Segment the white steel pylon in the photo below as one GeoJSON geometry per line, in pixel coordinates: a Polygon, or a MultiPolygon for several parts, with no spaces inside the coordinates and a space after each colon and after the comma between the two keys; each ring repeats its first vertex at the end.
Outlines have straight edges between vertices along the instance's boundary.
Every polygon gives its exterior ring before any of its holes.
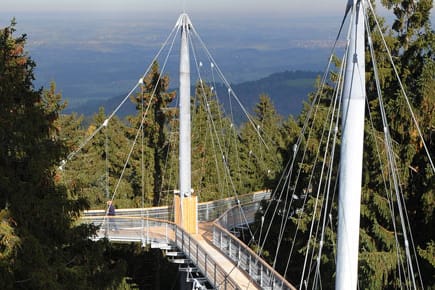
{"type": "Polygon", "coordinates": [[[191,24],[190,20],[187,14],[182,14],[179,19],[177,24],[180,26],[181,32],[180,64],[179,80],[180,102],[180,110],[179,115],[180,122],[179,145],[179,154],[180,168],[179,172],[180,184],[180,195],[181,199],[186,196],[191,196],[191,130],[190,99],[190,67],[188,35],[191,24]]]}
{"type": "Polygon", "coordinates": [[[189,233],[195,235],[198,231],[197,196],[192,195],[191,182],[191,116],[190,109],[191,103],[190,86],[190,70],[189,47],[189,32],[192,28],[192,24],[187,14],[183,13],[180,16],[176,24],[181,31],[180,63],[179,80],[180,103],[179,116],[179,176],[179,196],[174,195],[174,209],[175,223],[189,233]]]}
{"type": "Polygon", "coordinates": [[[347,12],[351,11],[351,32],[348,44],[344,85],[342,100],[342,140],[340,160],[339,185],[339,202],[337,252],[337,263],[335,288],[340,290],[349,289],[357,289],[360,216],[362,170],[365,106],[365,41],[364,10],[365,0],[349,0],[347,6],[347,12]]]}

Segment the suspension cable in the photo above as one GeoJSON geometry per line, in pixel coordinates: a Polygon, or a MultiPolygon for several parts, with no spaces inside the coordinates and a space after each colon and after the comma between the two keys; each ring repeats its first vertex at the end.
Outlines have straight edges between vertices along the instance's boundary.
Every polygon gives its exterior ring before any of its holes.
{"type": "MultiPolygon", "coordinates": [[[[142,114],[139,127],[136,132],[134,140],[131,146],[119,178],[117,182],[111,197],[111,201],[114,200],[124,175],[135,146],[140,135],[141,131],[143,131],[144,121],[150,108],[152,103],[152,99],[155,95],[157,88],[162,76],[162,73],[160,73],[156,84],[153,88],[152,92],[150,96],[150,101],[147,106],[144,113],[142,114]]],[[[166,45],[170,38],[170,36],[173,36],[172,42],[169,50],[165,58],[162,70],[165,68],[169,58],[169,56],[172,50],[176,35],[174,31],[178,32],[179,28],[177,24],[172,31],[162,47],[159,52],[159,55],[163,49],[166,45]]],[[[146,74],[144,74],[135,87],[134,90],[140,85],[143,85],[146,74]]],[[[158,57],[156,56],[153,61],[148,67],[147,71],[149,71],[152,65],[158,57]]],[[[105,216],[103,223],[103,225],[108,214],[108,207],[106,210],[105,216]]],[[[104,122],[103,125],[107,123],[110,117],[104,122]]],[[[113,112],[111,116],[115,115],[113,112]]],[[[129,95],[134,91],[132,90],[129,95]]],[[[120,106],[117,107],[120,108],[120,106]]]]}
{"type": "Polygon", "coordinates": [[[80,152],[95,135],[105,127],[107,127],[109,122],[116,114],[119,110],[125,103],[129,99],[132,94],[138,87],[141,83],[143,78],[147,75],[150,70],[152,65],[157,59],[173,34],[177,27],[177,25],[175,25],[170,33],[164,42],[156,55],[153,59],[150,64],[145,71],[140,79],[124,98],[121,102],[113,111],[105,121],[95,130],[91,134],[78,148],[69,154],[65,160],[62,160],[59,169],[63,170],[67,162],[74,158],[76,154],[80,152]]]}
{"type": "Polygon", "coordinates": [[[409,111],[412,117],[414,124],[416,127],[420,137],[426,153],[428,159],[431,165],[432,171],[435,174],[435,167],[430,154],[422,133],[419,126],[408,97],[403,86],[402,82],[395,64],[391,53],[381,29],[381,27],[374,11],[374,9],[370,1],[367,2],[371,11],[377,27],[380,33],[381,38],[388,56],[390,63],[391,64],[402,93],[406,102],[409,111]]]}
{"type": "MultiPolygon", "coordinates": [[[[414,289],[417,288],[415,280],[413,265],[409,248],[408,230],[415,258],[417,260],[417,256],[413,240],[409,219],[407,214],[405,201],[401,187],[400,178],[397,173],[397,167],[392,148],[392,139],[390,134],[388,122],[385,109],[383,105],[383,101],[379,83],[377,83],[379,103],[383,125],[384,127],[385,143],[390,169],[390,174],[393,179],[400,219],[402,225],[405,250],[405,254],[407,259],[409,271],[408,272],[412,281],[414,289]]],[[[400,79],[389,49],[386,43],[380,26],[370,1],[368,1],[370,9],[375,20],[376,26],[379,31],[385,48],[399,84],[403,95],[405,99],[415,125],[418,131],[422,141],[433,170],[435,173],[435,169],[428,151],[423,137],[407,96],[400,79]]],[[[417,269],[420,279],[421,287],[424,289],[420,270],[418,262],[416,263],[417,269]]]]}
{"type": "MultiPolygon", "coordinates": [[[[333,46],[325,72],[322,77],[320,86],[312,101],[312,105],[309,110],[300,134],[296,142],[293,147],[293,156],[286,165],[284,171],[288,173],[280,177],[277,188],[280,188],[282,183],[283,185],[279,195],[275,194],[275,199],[279,202],[277,202],[273,211],[272,218],[268,225],[262,243],[260,240],[260,246],[258,249],[258,253],[260,256],[265,244],[265,243],[269,235],[273,221],[273,217],[276,215],[280,201],[283,197],[284,191],[286,188],[285,183],[290,189],[290,177],[296,161],[297,152],[300,150],[300,145],[304,139],[303,137],[310,123],[311,118],[316,112],[318,107],[315,105],[320,99],[321,92],[324,88],[329,70],[332,63],[332,57],[337,46],[340,34],[344,24],[344,18],[343,20],[340,29],[333,46]]],[[[290,202],[284,204],[284,209],[286,209],[288,203],[288,209],[284,215],[286,217],[284,223],[281,227],[280,233],[280,237],[278,245],[277,256],[283,236],[283,231],[286,223],[292,213],[290,212],[291,205],[296,196],[295,195],[296,186],[293,186],[290,202]]],[[[296,239],[296,236],[293,240],[284,275],[286,275],[296,239]]],[[[297,184],[302,169],[300,166],[294,183],[297,184]]],[[[264,217],[270,209],[272,203],[268,203],[267,207],[262,217],[264,217]]],[[[306,150],[307,146],[302,154],[302,160],[305,159],[306,150]]],[[[296,232],[297,234],[300,223],[298,221],[296,232]]],[[[306,201],[307,195],[305,195],[303,205],[306,201]]],[[[311,126],[313,126],[315,122],[311,122],[311,126]]],[[[304,210],[304,204],[301,209],[304,210]]],[[[285,196],[288,198],[289,194],[285,196]]],[[[309,184],[311,184],[310,180],[309,184]]]]}
{"type": "MultiPolygon", "coordinates": [[[[398,260],[397,258],[399,279],[400,288],[403,289],[402,280],[402,273],[400,269],[402,265],[401,260],[400,245],[397,230],[394,211],[393,201],[391,183],[390,183],[390,189],[387,188],[387,182],[385,178],[386,174],[384,172],[383,166],[381,166],[381,170],[385,192],[386,192],[389,203],[391,218],[393,226],[395,239],[396,249],[398,260]]],[[[370,27],[368,24],[368,17],[366,13],[366,25],[368,41],[369,49],[373,65],[374,74],[375,78],[376,90],[378,98],[382,103],[382,93],[380,84],[379,79],[379,73],[377,67],[377,61],[375,56],[370,27]]],[[[374,139],[375,145],[378,157],[378,159],[382,162],[380,154],[379,146],[375,137],[374,139]]],[[[366,99],[369,113],[369,117],[372,125],[372,131],[374,131],[374,127],[370,107],[366,99]]]]}
{"type": "MultiPolygon", "coordinates": [[[[216,123],[212,117],[212,113],[206,97],[204,83],[202,80],[201,73],[199,69],[198,63],[195,51],[193,47],[192,49],[196,66],[199,75],[200,83],[200,87],[203,94],[203,98],[206,105],[206,111],[209,117],[213,134],[216,138],[217,146],[222,157],[223,164],[226,174],[226,178],[228,178],[232,190],[237,200],[240,200],[232,178],[231,173],[226,155],[224,149],[223,145],[219,137],[218,131],[216,123]]],[[[208,53],[208,51],[194,27],[192,25],[192,30],[202,45],[204,50],[208,53]]],[[[245,223],[248,224],[247,219],[239,202],[238,205],[241,212],[245,223]]],[[[252,238],[253,234],[249,226],[248,229],[252,238]]],[[[211,55],[207,55],[211,58],[211,55]]]]}
{"type": "Polygon", "coordinates": [[[213,57],[199,35],[196,31],[194,27],[192,27],[192,31],[194,32],[207,55],[215,67],[218,74],[231,94],[237,102],[240,107],[250,123],[259,136],[265,146],[269,149],[269,148],[261,136],[256,125],[254,121],[238,97],[233,90],[229,82],[225,77],[221,70],[215,61],[213,57]]]}

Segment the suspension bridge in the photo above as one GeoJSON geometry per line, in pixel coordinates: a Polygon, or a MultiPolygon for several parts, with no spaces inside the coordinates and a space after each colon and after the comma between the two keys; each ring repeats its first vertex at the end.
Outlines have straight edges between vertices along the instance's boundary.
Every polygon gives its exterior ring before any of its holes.
{"type": "MultiPolygon", "coordinates": [[[[91,210],[84,212],[81,222],[96,225],[99,229],[94,237],[90,237],[95,240],[106,239],[115,243],[139,243],[144,246],[163,250],[170,261],[179,264],[179,270],[187,273],[186,282],[192,283],[194,289],[297,289],[247,245],[242,242],[239,238],[253,222],[262,202],[271,199],[271,191],[265,191],[239,195],[235,192],[232,197],[214,201],[198,203],[198,198],[191,187],[191,161],[190,68],[189,45],[191,34],[196,32],[187,14],[181,14],[174,28],[181,33],[180,65],[179,133],[179,189],[174,191],[174,205],[148,208],[116,209],[116,216],[108,216],[108,210],[91,210]]],[[[143,84],[143,80],[149,69],[116,109],[85,141],[77,150],[71,153],[61,165],[61,169],[100,131],[109,125],[111,119],[136,89],[143,84]]],[[[138,132],[142,132],[144,120],[149,108],[145,110],[138,132]]],[[[224,76],[213,60],[212,67],[217,67],[219,75],[224,76]]],[[[116,199],[117,186],[112,196],[112,201],[116,199]]],[[[240,102],[232,90],[228,88],[228,93],[233,95],[240,102]]],[[[202,66],[196,61],[196,67],[202,66]]],[[[253,126],[258,134],[258,128],[253,126]]],[[[223,80],[228,85],[229,81],[223,80]]]]}
{"type": "MultiPolygon", "coordinates": [[[[169,260],[180,265],[179,269],[187,273],[187,279],[193,283],[195,289],[296,289],[274,267],[288,220],[297,212],[302,213],[306,205],[307,196],[314,193],[316,199],[312,221],[308,226],[310,235],[317,240],[307,242],[305,259],[298,289],[319,288],[320,264],[326,228],[333,225],[331,214],[332,206],[328,203],[334,190],[333,165],[339,118],[342,123],[343,145],[340,158],[339,185],[338,235],[336,261],[336,289],[357,289],[357,279],[361,189],[362,145],[364,128],[365,86],[365,37],[367,29],[367,11],[374,11],[369,1],[359,0],[348,0],[341,30],[346,17],[350,15],[350,26],[347,38],[348,44],[338,73],[339,77],[329,112],[330,120],[324,130],[327,143],[323,159],[321,175],[324,179],[317,183],[311,181],[299,192],[295,192],[300,170],[296,157],[305,156],[303,136],[309,128],[308,123],[304,124],[301,135],[295,144],[293,157],[289,162],[276,192],[265,191],[244,195],[235,195],[229,198],[199,204],[191,184],[191,164],[190,67],[189,42],[192,34],[197,34],[187,14],[182,14],[174,27],[181,34],[179,82],[180,99],[179,104],[179,189],[174,192],[173,206],[133,209],[117,209],[117,216],[108,216],[106,210],[91,210],[84,213],[82,222],[97,225],[99,229],[93,239],[106,239],[115,243],[127,243],[134,242],[163,250],[169,260]],[[263,260],[261,256],[240,240],[237,236],[252,223],[259,209],[263,215],[267,212],[280,215],[280,233],[278,237],[277,255],[272,266],[263,260]],[[275,200],[276,208],[269,201],[266,209],[262,207],[261,200],[275,200]],[[304,204],[296,208],[291,205],[303,200],[304,204]],[[336,113],[341,110],[342,114],[341,120],[336,113]],[[317,205],[322,199],[326,205],[317,205]],[[317,242],[319,247],[312,247],[317,242]]],[[[400,277],[411,280],[415,289],[418,282],[414,276],[413,259],[409,243],[407,223],[402,216],[403,242],[396,235],[396,245],[403,243],[405,247],[403,265],[399,266],[400,277]]],[[[107,125],[120,107],[143,82],[143,77],[109,117],[87,140],[107,125]]],[[[228,81],[224,79],[228,92],[239,102],[228,81]]],[[[257,244],[262,248],[267,238],[267,232],[257,244]]],[[[62,166],[80,151],[82,147],[73,152],[62,166]]],[[[385,136],[388,141],[388,124],[384,124],[385,136]]],[[[196,68],[203,66],[194,56],[196,68]]],[[[372,51],[373,45],[368,34],[368,45],[372,51]]],[[[326,82],[326,73],[321,80],[322,88],[326,82]]],[[[261,133],[257,130],[260,142],[264,142],[261,133]]],[[[271,222],[264,227],[268,230],[273,226],[271,222]]],[[[397,170],[391,166],[392,178],[397,170]]],[[[319,92],[312,103],[318,102],[319,92]]],[[[217,67],[212,57],[212,67],[217,67]]],[[[297,239],[295,233],[292,248],[297,239]]],[[[328,67],[332,61],[332,55],[328,67]]]]}
{"type": "Polygon", "coordinates": [[[242,195],[238,201],[232,198],[197,204],[199,217],[198,232],[194,234],[188,232],[171,221],[172,209],[168,207],[161,207],[138,209],[117,209],[117,216],[106,216],[104,210],[91,210],[84,213],[83,222],[93,224],[101,228],[93,239],[106,238],[113,242],[125,243],[137,242],[143,245],[164,250],[167,257],[174,263],[180,264],[180,270],[188,273],[188,281],[206,288],[215,289],[296,289],[238,238],[243,230],[253,221],[262,201],[270,199],[270,191],[242,195]]]}

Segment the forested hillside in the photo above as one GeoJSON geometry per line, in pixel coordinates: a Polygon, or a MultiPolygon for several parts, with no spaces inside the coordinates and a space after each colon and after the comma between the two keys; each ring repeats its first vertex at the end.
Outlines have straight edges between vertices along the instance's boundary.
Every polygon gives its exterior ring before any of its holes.
{"type": "MultiPolygon", "coordinates": [[[[231,85],[234,91],[248,110],[252,112],[261,94],[265,94],[269,96],[275,105],[279,114],[283,116],[291,115],[296,116],[301,112],[303,106],[303,102],[307,101],[307,94],[313,91],[316,79],[321,74],[320,72],[300,71],[286,71],[273,74],[258,80],[240,83],[231,85]]],[[[71,108],[66,108],[65,112],[70,113],[75,112],[86,116],[90,116],[99,110],[97,109],[102,106],[109,112],[113,110],[125,96],[116,96],[105,101],[99,100],[95,100],[87,102],[82,105],[71,108]]],[[[230,111],[226,87],[222,84],[216,83],[217,95],[225,110],[230,111]]],[[[122,107],[119,116],[123,117],[127,115],[132,114],[135,110],[134,106],[127,106],[122,107]]],[[[242,115],[239,107],[234,107],[235,114],[242,115]]],[[[244,119],[239,119],[239,123],[244,121],[244,119]]]]}
{"type": "MultiPolygon", "coordinates": [[[[130,207],[168,205],[172,200],[173,191],[178,185],[178,109],[170,105],[177,92],[169,90],[170,82],[169,78],[160,74],[159,65],[155,62],[141,89],[132,99],[136,113],[121,118],[114,116],[102,130],[98,130],[108,117],[103,108],[89,120],[85,121],[84,117],[76,114],[62,115],[59,120],[60,138],[66,141],[71,149],[77,148],[91,135],[98,131],[90,142],[65,164],[58,175],[67,188],[90,201],[92,208],[104,208],[106,200],[114,194],[118,207],[130,207]]],[[[237,126],[234,120],[224,114],[224,109],[209,85],[198,82],[195,87],[192,105],[192,186],[200,196],[200,202],[231,196],[234,192],[241,194],[264,188],[269,181],[275,178],[282,160],[280,152],[284,150],[280,129],[284,119],[277,113],[274,105],[267,95],[259,95],[259,101],[254,107],[250,122],[246,121],[237,126]],[[232,178],[232,189],[228,188],[228,178],[232,178]],[[229,170],[233,177],[227,177],[229,170]],[[224,156],[225,162],[220,161],[224,156]]]]}

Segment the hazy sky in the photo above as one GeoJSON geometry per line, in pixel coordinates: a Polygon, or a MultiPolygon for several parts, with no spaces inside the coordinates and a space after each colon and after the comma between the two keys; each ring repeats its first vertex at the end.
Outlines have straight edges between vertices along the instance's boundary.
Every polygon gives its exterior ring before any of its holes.
{"type": "Polygon", "coordinates": [[[317,14],[322,12],[329,13],[340,14],[343,10],[347,0],[251,0],[151,0],[52,0],[1,0],[0,10],[4,12],[29,11],[85,11],[96,12],[115,11],[119,12],[140,11],[146,12],[159,11],[175,11],[179,13],[184,10],[188,12],[195,12],[206,11],[210,13],[218,12],[239,11],[246,13],[264,13],[268,14],[273,13],[303,14],[312,13],[317,14]]]}
{"type": "MultiPolygon", "coordinates": [[[[0,28],[9,24],[12,17],[16,17],[18,33],[28,33],[27,49],[37,64],[37,81],[46,87],[51,80],[55,80],[65,96],[93,97],[114,96],[131,84],[149,63],[170,31],[181,12],[186,11],[191,17],[192,21],[226,75],[233,82],[257,79],[274,72],[289,70],[322,70],[328,58],[331,44],[337,35],[339,26],[348,0],[0,0],[0,28]],[[304,57],[300,56],[300,51],[305,52],[304,57]]],[[[392,19],[392,11],[379,15],[392,19]]]]}

